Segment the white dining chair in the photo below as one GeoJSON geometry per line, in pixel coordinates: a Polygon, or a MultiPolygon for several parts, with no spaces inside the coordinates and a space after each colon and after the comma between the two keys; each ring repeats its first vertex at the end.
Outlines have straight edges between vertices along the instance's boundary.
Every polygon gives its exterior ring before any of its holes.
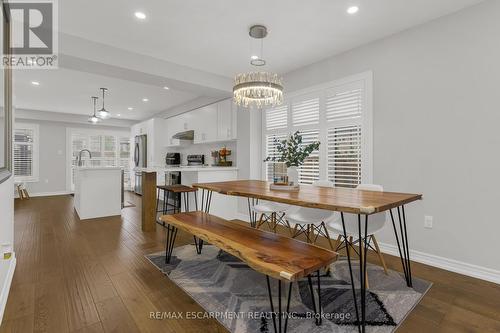
{"type": "MultiPolygon", "coordinates": [[[[358,222],[358,216],[354,214],[344,214],[344,221],[348,240],[345,237],[341,219],[339,219],[332,221],[328,224],[329,229],[339,234],[335,250],[336,252],[343,247],[349,247],[354,249],[355,244],[358,243],[360,253],[364,252],[363,240],[358,239],[359,235],[358,222]]],[[[369,216],[368,221],[366,240],[368,248],[373,250],[377,255],[383,267],[385,274],[388,274],[386,264],[381,252],[377,241],[375,235],[384,228],[386,221],[386,213],[377,213],[369,216]]],[[[358,190],[383,192],[383,187],[380,185],[370,184],[361,184],[357,186],[358,190]]],[[[365,219],[361,218],[361,227],[363,231],[365,227],[365,219]]],[[[366,276],[367,286],[368,288],[368,279],[366,276]]]]}
{"type": "MultiPolygon", "coordinates": [[[[301,207],[287,214],[286,213],[285,218],[288,222],[290,226],[293,226],[293,231],[292,238],[296,238],[300,235],[304,234],[308,243],[316,243],[320,235],[328,239],[329,245],[332,250],[335,248],[332,242],[326,223],[327,223],[339,217],[338,213],[326,210],[311,208],[301,207]]],[[[335,185],[329,181],[316,181],[311,185],[317,187],[327,187],[331,188],[335,185]]]]}
{"type": "Polygon", "coordinates": [[[291,234],[293,232],[291,227],[284,217],[287,211],[292,210],[292,206],[286,204],[282,204],[273,202],[264,201],[260,201],[259,203],[251,207],[251,210],[256,213],[259,218],[256,224],[256,229],[260,229],[261,225],[267,224],[270,230],[276,233],[277,226],[281,225],[288,229],[291,234]]]}

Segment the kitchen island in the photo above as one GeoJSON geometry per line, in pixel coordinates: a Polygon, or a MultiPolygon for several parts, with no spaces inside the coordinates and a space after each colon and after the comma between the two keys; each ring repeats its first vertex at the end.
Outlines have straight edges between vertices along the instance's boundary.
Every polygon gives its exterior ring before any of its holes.
{"type": "Polygon", "coordinates": [[[81,220],[110,216],[121,215],[122,201],[122,172],[123,168],[119,167],[75,167],[75,187],[74,206],[78,215],[81,220]]]}

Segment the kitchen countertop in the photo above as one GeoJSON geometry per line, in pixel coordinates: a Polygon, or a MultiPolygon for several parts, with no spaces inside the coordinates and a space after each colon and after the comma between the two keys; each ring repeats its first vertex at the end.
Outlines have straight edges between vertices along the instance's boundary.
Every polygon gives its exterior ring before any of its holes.
{"type": "Polygon", "coordinates": [[[125,169],[122,167],[114,167],[110,166],[106,167],[83,167],[85,166],[80,167],[76,166],[78,167],[72,167],[76,170],[120,170],[125,169]]]}
{"type": "Polygon", "coordinates": [[[157,172],[161,171],[168,172],[178,171],[183,172],[187,172],[220,171],[236,171],[239,169],[236,167],[229,167],[207,166],[187,166],[173,167],[169,167],[163,166],[165,167],[154,167],[138,168],[134,168],[133,171],[148,172],[157,172]]]}

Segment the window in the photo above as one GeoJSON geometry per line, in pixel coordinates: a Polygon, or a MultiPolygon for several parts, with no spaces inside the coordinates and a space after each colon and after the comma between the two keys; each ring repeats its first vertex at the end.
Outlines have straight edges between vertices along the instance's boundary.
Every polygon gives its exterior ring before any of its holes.
{"type": "Polygon", "coordinates": [[[91,153],[92,159],[86,151],[82,155],[82,162],[84,166],[100,167],[103,166],[119,166],[124,168],[124,182],[125,188],[130,188],[130,137],[126,134],[103,134],[94,131],[78,130],[70,130],[69,134],[71,151],[71,173],[70,177],[71,181],[71,190],[73,190],[75,177],[74,168],[77,164],[77,156],[82,149],[88,149],[91,153]]]}
{"type": "MultiPolygon", "coordinates": [[[[278,138],[282,140],[288,135],[296,131],[301,131],[304,146],[318,139],[321,143],[320,150],[313,152],[299,169],[299,183],[304,184],[311,184],[318,179],[327,179],[340,187],[356,187],[359,183],[372,183],[372,107],[371,103],[372,85],[372,72],[368,72],[286,95],[283,105],[265,110],[263,114],[263,125],[264,157],[275,155],[275,145],[272,138],[278,138]]],[[[266,179],[271,181],[276,168],[272,162],[267,162],[263,171],[266,179]]]]}
{"type": "Polygon", "coordinates": [[[39,128],[37,124],[32,124],[16,123],[14,130],[14,140],[13,144],[14,156],[14,176],[16,182],[38,182],[38,160],[39,128]]]}

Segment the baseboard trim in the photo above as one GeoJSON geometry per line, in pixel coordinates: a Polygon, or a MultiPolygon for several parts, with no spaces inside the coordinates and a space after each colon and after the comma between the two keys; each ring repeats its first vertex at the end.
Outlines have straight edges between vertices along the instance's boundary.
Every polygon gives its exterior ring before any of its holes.
{"type": "Polygon", "coordinates": [[[237,219],[238,219],[245,222],[250,223],[249,220],[249,216],[247,214],[241,213],[237,213],[237,219]]]}
{"type": "MultiPolygon", "coordinates": [[[[410,255],[411,261],[422,263],[431,266],[468,276],[495,283],[500,285],[500,270],[496,270],[472,264],[442,257],[415,250],[410,250],[410,255]]],[[[378,242],[382,252],[387,254],[399,257],[399,252],[396,245],[378,242]]],[[[238,219],[248,223],[249,218],[247,214],[242,213],[238,213],[238,219]]]]}
{"type": "MultiPolygon", "coordinates": [[[[417,262],[450,271],[460,274],[484,280],[498,284],[500,284],[500,271],[451,259],[446,258],[414,250],[410,250],[410,255],[411,261],[417,262]]],[[[383,253],[389,254],[395,256],[399,256],[399,252],[397,246],[391,244],[379,243],[380,248],[383,253]]]]}
{"type": "Polygon", "coordinates": [[[68,195],[72,193],[74,193],[70,191],[58,191],[54,192],[45,192],[33,193],[29,193],[30,197],[38,197],[53,196],[68,195]]]}
{"type": "Polygon", "coordinates": [[[0,296],[0,323],[1,325],[2,321],[10,289],[11,284],[13,277],[16,265],[17,260],[16,262],[15,252],[14,254],[13,252],[12,257],[9,261],[10,261],[6,276],[2,286],[1,285],[0,296]]]}

